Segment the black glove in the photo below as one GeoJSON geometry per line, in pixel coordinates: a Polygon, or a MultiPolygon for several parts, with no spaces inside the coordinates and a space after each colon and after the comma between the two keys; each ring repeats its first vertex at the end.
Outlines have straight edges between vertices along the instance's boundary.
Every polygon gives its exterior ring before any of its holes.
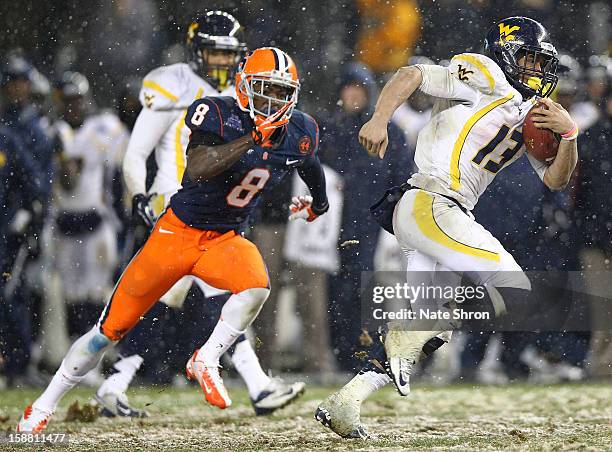
{"type": "Polygon", "coordinates": [[[149,203],[152,197],[156,195],[155,193],[147,195],[141,194],[136,194],[132,199],[132,219],[135,224],[144,224],[149,230],[153,229],[155,222],[155,215],[152,208],[150,207],[149,203]]]}

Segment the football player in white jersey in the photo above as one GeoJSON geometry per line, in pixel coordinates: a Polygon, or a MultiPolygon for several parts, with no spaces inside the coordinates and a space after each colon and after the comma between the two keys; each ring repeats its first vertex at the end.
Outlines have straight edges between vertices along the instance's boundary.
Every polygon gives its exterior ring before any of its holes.
{"type": "MultiPolygon", "coordinates": [[[[453,57],[449,66],[418,65],[401,68],[383,89],[372,117],[360,130],[360,142],[371,155],[384,158],[387,142],[387,125],[394,111],[418,89],[436,98],[431,120],[419,133],[415,158],[417,172],[401,187],[394,187],[372,210],[381,225],[394,234],[408,258],[408,282],[413,282],[426,272],[434,285],[445,269],[460,275],[454,283],[459,285],[462,271],[475,275],[475,282],[486,288],[486,309],[495,318],[506,312],[528,320],[540,319],[544,308],[549,320],[566,314],[554,302],[544,307],[531,299],[532,284],[514,259],[490,233],[475,221],[470,212],[497,172],[521,157],[525,150],[521,131],[525,116],[538,100],[546,107],[537,107],[533,125],[558,133],[562,138],[556,157],[547,165],[528,155],[529,161],[546,186],[553,190],[564,189],[577,163],[576,123],[562,106],[547,99],[556,84],[557,53],[541,23],[525,17],[510,17],[492,26],[485,40],[485,54],[461,54],[453,57]]],[[[425,328],[406,328],[406,322],[391,322],[381,336],[381,342],[370,355],[373,361],[340,390],[329,397],[318,407],[315,418],[340,436],[362,438],[369,436],[360,421],[360,403],[377,390],[393,380],[401,396],[409,393],[409,377],[416,362],[423,356],[430,354],[449,340],[452,327],[448,324],[435,331],[411,331],[425,328]]]]}
{"type": "MultiPolygon", "coordinates": [[[[150,228],[168,204],[172,195],[180,188],[186,162],[186,148],[189,142],[190,130],[185,124],[185,113],[194,100],[207,96],[236,96],[233,81],[235,70],[246,51],[242,28],[239,22],[230,14],[220,11],[209,11],[189,25],[187,33],[187,43],[192,56],[190,64],[180,63],[156,68],[144,77],[140,94],[140,100],[143,107],[135,123],[123,163],[123,173],[128,193],[132,198],[132,210],[150,228]],[[145,190],[146,162],[151,152],[155,153],[157,171],[150,190],[145,190]]],[[[289,385],[278,378],[272,378],[264,372],[249,341],[242,335],[237,341],[231,353],[232,362],[247,385],[253,406],[257,414],[267,414],[291,402],[303,392],[304,384],[300,382],[289,385]]],[[[119,361],[114,367],[118,372],[112,375],[97,393],[96,400],[105,408],[104,412],[109,414],[136,413],[135,409],[127,405],[124,394],[136,366],[119,361]],[[117,394],[122,394],[123,407],[117,410],[117,394]]],[[[181,308],[193,281],[197,283],[204,296],[211,297],[224,293],[193,277],[185,277],[160,299],[172,308],[181,308]]],[[[203,296],[199,302],[206,304],[203,296]]]]}
{"type": "Polygon", "coordinates": [[[55,269],[59,273],[62,286],[62,295],[68,306],[69,331],[71,335],[81,335],[97,316],[113,286],[113,276],[117,263],[116,217],[112,209],[111,182],[118,172],[129,138],[129,132],[116,115],[109,111],[91,112],[89,83],[81,73],[65,72],[58,84],[56,90],[61,119],[54,124],[62,148],[60,173],[54,189],[53,205],[55,224],[53,228],[55,269]]]}

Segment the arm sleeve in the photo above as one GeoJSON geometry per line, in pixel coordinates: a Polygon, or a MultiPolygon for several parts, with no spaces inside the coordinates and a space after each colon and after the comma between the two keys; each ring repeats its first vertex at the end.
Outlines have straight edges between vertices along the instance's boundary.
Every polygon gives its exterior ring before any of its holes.
{"type": "Polygon", "coordinates": [[[313,210],[317,213],[327,210],[328,202],[326,191],[326,185],[324,171],[322,166],[316,154],[314,154],[298,168],[298,174],[308,187],[313,198],[313,210]]]}
{"type": "Polygon", "coordinates": [[[422,72],[422,81],[419,89],[424,93],[435,97],[456,100],[466,101],[472,104],[478,100],[479,94],[476,90],[464,83],[454,76],[450,69],[446,67],[435,65],[427,65],[417,64],[416,67],[422,72]]]}
{"type": "Polygon", "coordinates": [[[150,109],[144,108],[139,115],[135,123],[127,148],[123,161],[123,174],[127,190],[130,196],[146,193],[146,160],[156,146],[163,135],[168,129],[176,117],[176,112],[170,111],[155,111],[150,109]]]}
{"type": "Polygon", "coordinates": [[[526,153],[526,155],[531,165],[535,171],[542,181],[547,170],[548,166],[544,163],[538,160],[532,156],[528,153],[526,153]]]}

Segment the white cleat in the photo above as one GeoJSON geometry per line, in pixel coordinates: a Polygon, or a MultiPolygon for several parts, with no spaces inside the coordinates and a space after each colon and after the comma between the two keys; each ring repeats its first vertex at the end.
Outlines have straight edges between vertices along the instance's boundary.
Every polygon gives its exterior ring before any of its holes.
{"type": "Polygon", "coordinates": [[[444,332],[438,331],[419,331],[403,330],[399,321],[397,329],[389,329],[385,336],[384,343],[387,360],[389,364],[389,372],[400,395],[407,396],[410,392],[409,380],[414,367],[420,358],[422,353],[423,346],[431,339],[444,332]]]}
{"type": "Polygon", "coordinates": [[[20,432],[25,432],[38,433],[45,430],[50,419],[54,412],[43,411],[30,405],[25,409],[15,431],[20,432]]]}
{"type": "Polygon", "coordinates": [[[288,384],[278,377],[274,377],[266,388],[254,399],[252,397],[251,401],[257,415],[267,415],[295,401],[305,390],[305,382],[297,382],[292,384],[288,384]]]}
{"type": "Polygon", "coordinates": [[[370,436],[361,422],[360,417],[360,412],[361,402],[352,397],[349,391],[344,388],[339,391],[331,395],[317,407],[314,417],[318,421],[324,426],[328,428],[341,437],[349,439],[368,439],[370,436]]]}
{"type": "Polygon", "coordinates": [[[99,390],[95,395],[93,399],[94,404],[98,406],[100,411],[100,414],[105,417],[134,417],[143,418],[149,416],[148,412],[131,406],[128,399],[127,395],[124,393],[117,394],[112,392],[101,393],[99,390]]]}
{"type": "Polygon", "coordinates": [[[415,361],[402,358],[388,358],[389,367],[389,371],[396,387],[401,396],[408,396],[410,392],[410,377],[415,364],[415,361]]]}

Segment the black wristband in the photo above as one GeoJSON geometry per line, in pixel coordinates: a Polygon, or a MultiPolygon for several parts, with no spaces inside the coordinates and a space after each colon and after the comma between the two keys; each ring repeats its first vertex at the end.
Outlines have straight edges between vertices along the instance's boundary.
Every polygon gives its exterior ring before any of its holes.
{"type": "Polygon", "coordinates": [[[312,212],[318,216],[319,216],[325,213],[329,210],[329,203],[327,200],[324,205],[319,206],[315,205],[315,203],[312,204],[311,207],[312,212]]]}

